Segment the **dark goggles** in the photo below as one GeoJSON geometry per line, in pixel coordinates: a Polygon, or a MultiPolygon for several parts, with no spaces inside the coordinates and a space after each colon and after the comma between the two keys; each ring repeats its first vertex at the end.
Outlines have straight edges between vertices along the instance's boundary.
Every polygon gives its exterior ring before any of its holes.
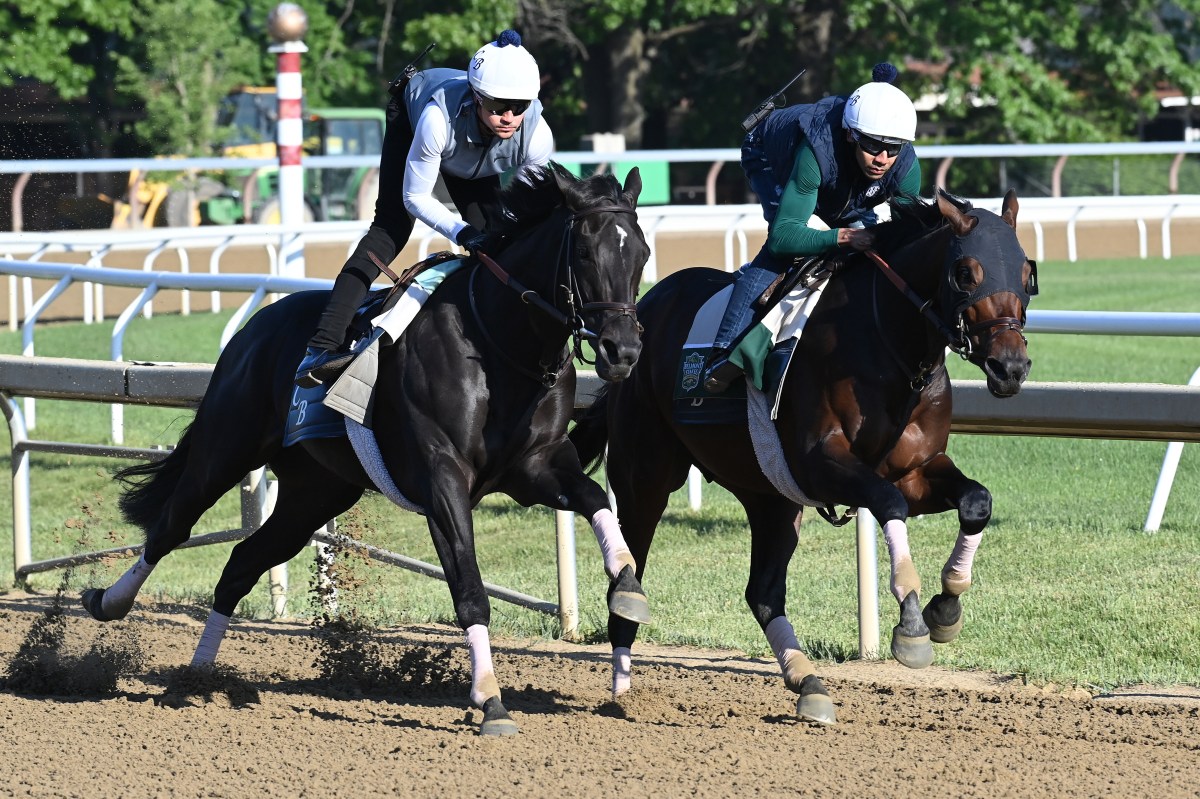
{"type": "Polygon", "coordinates": [[[886,151],[888,158],[895,158],[900,152],[904,143],[888,143],[876,138],[867,135],[852,129],[851,133],[859,148],[869,155],[874,156],[886,151]]]}
{"type": "Polygon", "coordinates": [[[515,100],[491,98],[476,92],[475,94],[477,103],[490,115],[501,116],[509,110],[515,116],[519,116],[525,112],[531,104],[531,100],[515,100]]]}

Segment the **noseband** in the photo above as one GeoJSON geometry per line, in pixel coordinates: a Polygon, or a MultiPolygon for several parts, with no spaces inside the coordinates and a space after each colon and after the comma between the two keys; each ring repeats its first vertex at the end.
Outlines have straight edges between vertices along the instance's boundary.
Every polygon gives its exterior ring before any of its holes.
{"type": "Polygon", "coordinates": [[[525,286],[485,253],[477,252],[478,261],[492,272],[502,284],[516,292],[522,301],[536,309],[553,322],[569,330],[573,341],[571,351],[562,362],[552,369],[544,363],[540,374],[517,363],[494,341],[480,317],[475,301],[474,284],[478,266],[471,274],[469,295],[472,311],[486,339],[515,369],[552,388],[574,358],[586,363],[595,363],[585,357],[582,347],[582,340],[597,340],[612,321],[621,316],[631,317],[641,333],[642,327],[637,321],[636,305],[632,303],[614,302],[581,302],[582,296],[571,260],[573,232],[577,222],[587,216],[598,213],[613,213],[637,215],[634,209],[619,204],[606,204],[573,212],[567,219],[554,280],[555,286],[563,291],[567,310],[559,309],[557,291],[553,302],[545,300],[537,291],[525,286]],[[587,327],[584,314],[609,314],[596,333],[587,327]],[[565,270],[565,280],[559,280],[565,270]]]}

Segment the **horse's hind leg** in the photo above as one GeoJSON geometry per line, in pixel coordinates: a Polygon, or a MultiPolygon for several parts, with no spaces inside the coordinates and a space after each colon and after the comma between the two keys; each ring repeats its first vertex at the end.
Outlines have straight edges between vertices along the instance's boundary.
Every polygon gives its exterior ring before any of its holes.
{"type": "Polygon", "coordinates": [[[260,528],[233,548],[215,590],[213,607],[191,663],[193,667],[211,664],[215,659],[222,639],[238,603],[249,593],[268,570],[293,558],[304,548],[315,530],[354,505],[363,493],[363,488],[339,480],[296,447],[286,466],[274,463],[279,485],[275,508],[260,528]]]}
{"type": "Polygon", "coordinates": [[[107,589],[86,589],[81,596],[82,604],[95,619],[102,621],[121,619],[130,611],[141,587],[162,558],[189,538],[191,530],[202,515],[262,462],[258,444],[253,436],[214,437],[206,433],[199,417],[170,455],[162,461],[129,469],[125,472],[143,478],[128,483],[120,503],[126,518],[146,531],[145,549],[135,564],[107,589]]]}
{"type": "Polygon", "coordinates": [[[780,666],[785,685],[798,695],[797,714],[802,718],[822,724],[836,724],[836,710],[812,663],[804,652],[786,615],[786,582],[788,566],[797,544],[800,518],[796,504],[782,498],[740,497],[747,512],[752,537],[750,571],[745,594],[746,601],[763,631],[780,666]]]}
{"type": "Polygon", "coordinates": [[[992,504],[990,492],[982,485],[962,474],[948,456],[940,455],[911,478],[902,488],[919,496],[920,500],[910,500],[913,514],[939,511],[948,503],[958,510],[959,530],[955,545],[941,572],[941,592],[930,599],[923,611],[923,618],[930,631],[931,642],[948,643],[957,637],[963,625],[963,613],[960,597],[971,586],[973,561],[984,530],[990,520],[992,504]]]}

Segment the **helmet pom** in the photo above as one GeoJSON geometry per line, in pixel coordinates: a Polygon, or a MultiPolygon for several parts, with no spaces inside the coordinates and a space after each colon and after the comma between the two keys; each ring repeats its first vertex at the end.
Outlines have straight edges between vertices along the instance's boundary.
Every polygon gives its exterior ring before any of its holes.
{"type": "Polygon", "coordinates": [[[522,39],[520,35],[517,31],[511,29],[507,29],[500,34],[496,41],[497,47],[503,47],[511,45],[520,47],[522,44],[522,39]]]}
{"type": "Polygon", "coordinates": [[[882,62],[874,66],[872,73],[872,82],[894,83],[899,74],[897,68],[890,63],[886,62],[882,62]]]}

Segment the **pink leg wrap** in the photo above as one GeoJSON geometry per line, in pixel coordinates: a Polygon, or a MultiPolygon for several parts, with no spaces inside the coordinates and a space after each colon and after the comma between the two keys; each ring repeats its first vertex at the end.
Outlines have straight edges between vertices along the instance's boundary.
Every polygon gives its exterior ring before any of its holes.
{"type": "Polygon", "coordinates": [[[764,631],[773,652],[781,668],[781,672],[788,687],[798,690],[801,682],[807,675],[815,673],[814,667],[802,650],[790,621],[783,615],[770,620],[764,631]]]}
{"type": "Polygon", "coordinates": [[[230,622],[230,617],[214,611],[210,611],[205,627],[190,665],[192,668],[214,664],[220,646],[230,622]]]}
{"type": "Polygon", "coordinates": [[[982,538],[982,533],[968,535],[960,531],[956,543],[948,560],[942,572],[943,587],[950,593],[960,595],[970,586],[974,556],[982,538]]]}
{"type": "Polygon", "coordinates": [[[615,515],[610,509],[605,508],[596,512],[590,521],[603,555],[605,569],[610,578],[615,579],[626,565],[635,565],[621,532],[619,524],[615,515]]]}
{"type": "Polygon", "coordinates": [[[612,652],[612,695],[614,699],[629,691],[631,687],[631,649],[627,647],[615,647],[612,652]]]}
{"type": "Polygon", "coordinates": [[[485,701],[491,697],[501,695],[494,675],[488,630],[485,625],[471,625],[466,631],[472,675],[471,701],[478,707],[482,707],[485,701]]]}
{"type": "Polygon", "coordinates": [[[900,520],[890,520],[884,524],[884,537],[889,551],[891,563],[891,587],[893,595],[901,602],[912,591],[920,592],[920,581],[913,564],[908,542],[906,523],[900,520]]]}

